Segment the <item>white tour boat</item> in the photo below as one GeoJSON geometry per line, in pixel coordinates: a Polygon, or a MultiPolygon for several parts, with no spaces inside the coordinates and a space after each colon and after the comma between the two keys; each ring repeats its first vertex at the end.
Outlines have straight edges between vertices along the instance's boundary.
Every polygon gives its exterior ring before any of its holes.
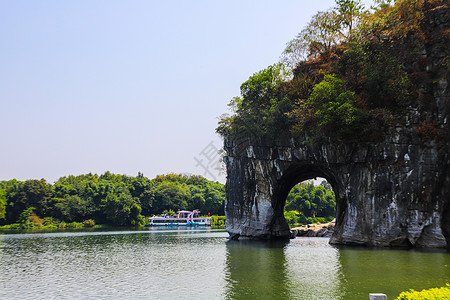
{"type": "Polygon", "coordinates": [[[200,211],[196,210],[192,211],[186,211],[178,211],[176,217],[166,216],[158,216],[149,218],[148,226],[197,226],[201,225],[210,226],[211,224],[211,217],[200,217],[200,211]]]}

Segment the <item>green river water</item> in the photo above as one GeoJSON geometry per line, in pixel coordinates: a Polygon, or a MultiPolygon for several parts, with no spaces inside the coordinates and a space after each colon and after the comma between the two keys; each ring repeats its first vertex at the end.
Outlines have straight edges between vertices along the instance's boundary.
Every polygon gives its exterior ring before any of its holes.
{"type": "Polygon", "coordinates": [[[227,240],[228,234],[222,230],[191,228],[157,229],[152,228],[138,231],[101,231],[23,234],[0,234],[0,299],[369,299],[369,292],[386,293],[389,299],[395,299],[401,291],[412,288],[418,290],[426,288],[443,286],[450,281],[450,253],[446,251],[433,251],[351,248],[330,246],[327,238],[297,238],[286,242],[232,241],[227,240]]]}

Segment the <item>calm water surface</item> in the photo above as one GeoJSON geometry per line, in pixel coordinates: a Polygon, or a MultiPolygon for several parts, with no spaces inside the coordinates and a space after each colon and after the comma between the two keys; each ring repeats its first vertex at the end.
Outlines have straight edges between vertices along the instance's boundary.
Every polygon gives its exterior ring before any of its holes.
{"type": "Polygon", "coordinates": [[[330,246],[326,238],[299,238],[285,242],[228,241],[226,232],[220,230],[183,228],[175,229],[152,229],[141,231],[77,232],[28,234],[14,234],[0,235],[0,298],[5,299],[178,299],[368,299],[369,292],[382,292],[388,294],[388,299],[394,299],[401,291],[413,288],[417,290],[444,285],[450,281],[450,254],[444,251],[372,250],[361,248],[341,248],[330,246]]]}

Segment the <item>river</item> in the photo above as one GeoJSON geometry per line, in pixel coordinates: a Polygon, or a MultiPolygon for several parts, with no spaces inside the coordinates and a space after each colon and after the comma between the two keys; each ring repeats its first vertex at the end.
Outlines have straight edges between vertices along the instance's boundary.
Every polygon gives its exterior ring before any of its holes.
{"type": "Polygon", "coordinates": [[[298,238],[286,242],[228,241],[226,231],[206,228],[152,228],[138,231],[101,231],[21,234],[0,234],[0,299],[191,299],[368,299],[370,292],[386,293],[389,300],[393,299],[402,291],[412,288],[419,290],[426,288],[443,286],[450,281],[450,253],[446,251],[430,251],[332,247],[325,238],[298,238]]]}

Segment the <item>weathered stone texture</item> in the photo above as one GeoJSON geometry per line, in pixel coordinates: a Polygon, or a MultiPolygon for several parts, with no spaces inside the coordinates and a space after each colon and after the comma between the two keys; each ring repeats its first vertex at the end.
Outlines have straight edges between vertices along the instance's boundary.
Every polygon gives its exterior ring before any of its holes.
{"type": "Polygon", "coordinates": [[[288,192],[297,183],[310,178],[325,177],[332,185],[337,197],[337,225],[330,242],[345,244],[360,244],[384,246],[423,246],[442,247],[447,245],[444,235],[447,231],[449,220],[444,218],[449,193],[448,162],[439,161],[436,151],[433,147],[426,147],[403,140],[407,133],[394,131],[385,143],[371,144],[358,143],[348,144],[336,144],[331,142],[316,146],[292,141],[291,147],[266,147],[243,141],[238,145],[228,141],[226,147],[228,154],[226,161],[228,173],[226,211],[227,218],[226,227],[231,235],[267,238],[289,236],[290,232],[283,215],[284,202],[288,192]]]}
{"type": "MultiPolygon", "coordinates": [[[[377,246],[445,247],[450,244],[450,201],[449,168],[448,113],[449,101],[446,71],[438,73],[442,56],[433,44],[423,54],[430,62],[429,72],[433,78],[432,92],[434,97],[433,109],[426,111],[411,106],[402,121],[397,120],[396,125],[388,129],[383,141],[375,143],[352,141],[341,141],[330,139],[320,143],[309,143],[309,138],[278,138],[276,143],[252,139],[226,139],[224,147],[227,154],[225,161],[227,167],[226,202],[226,229],[234,239],[240,236],[263,238],[289,237],[290,231],[283,214],[285,199],[291,188],[301,181],[317,177],[324,177],[330,182],[336,195],[337,209],[337,222],[330,242],[337,244],[359,244],[377,246]],[[424,117],[438,121],[438,129],[442,134],[424,141],[417,132],[424,117]]],[[[430,12],[430,26],[447,26],[448,10],[430,12]]]]}

